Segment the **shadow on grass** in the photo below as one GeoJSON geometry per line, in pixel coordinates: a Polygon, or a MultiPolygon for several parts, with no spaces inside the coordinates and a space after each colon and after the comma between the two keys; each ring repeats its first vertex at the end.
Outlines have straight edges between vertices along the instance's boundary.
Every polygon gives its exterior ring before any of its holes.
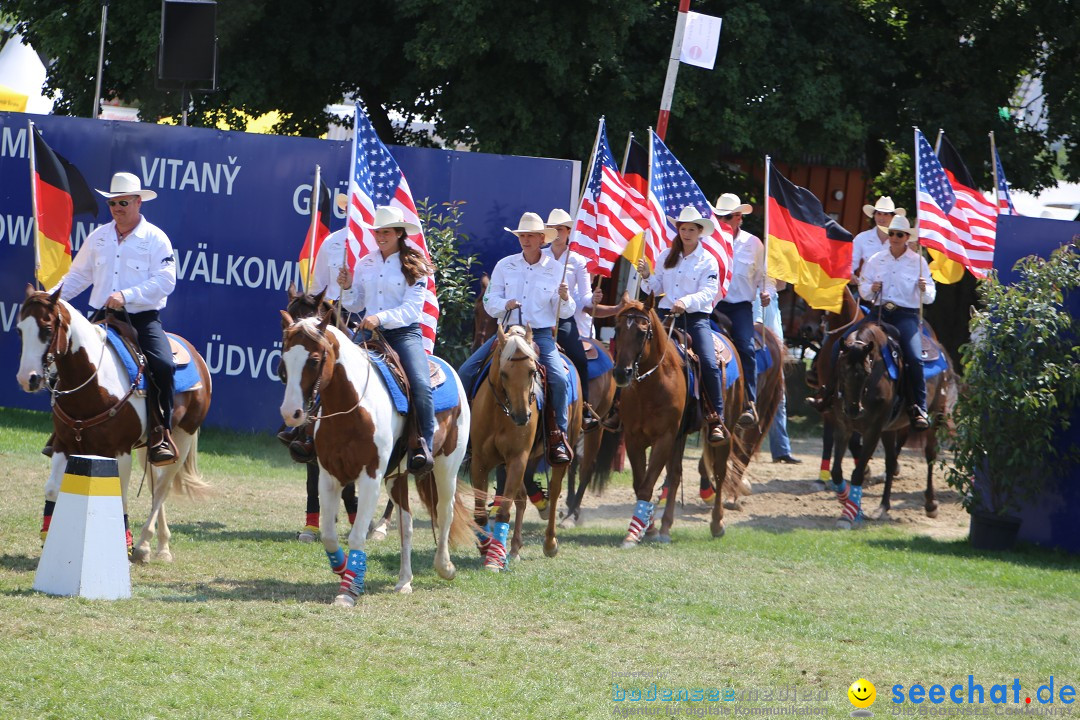
{"type": "Polygon", "coordinates": [[[45,412],[11,408],[0,408],[0,425],[7,429],[24,430],[48,434],[52,432],[52,421],[50,412],[45,412]]]}
{"type": "Polygon", "coordinates": [[[170,524],[170,529],[174,535],[180,535],[195,541],[224,542],[236,540],[243,540],[261,542],[296,542],[296,533],[292,531],[240,530],[229,530],[226,525],[216,522],[198,522],[200,523],[170,524]]]}
{"type": "Polygon", "coordinates": [[[867,545],[885,549],[962,558],[997,560],[1027,567],[1053,570],[1076,569],[1076,557],[1062,551],[1043,548],[1033,544],[1021,543],[1012,551],[1003,552],[983,551],[972,548],[967,538],[952,540],[938,540],[925,536],[917,536],[904,538],[872,539],[867,541],[867,545]]]}
{"type": "MultiPolygon", "coordinates": [[[[240,580],[220,578],[196,585],[139,584],[138,595],[146,600],[170,603],[200,603],[218,601],[275,602],[286,601],[329,605],[338,593],[339,581],[327,572],[327,580],[317,582],[293,582],[271,578],[240,580]]],[[[423,584],[422,592],[441,592],[450,589],[449,584],[439,578],[433,569],[418,568],[414,562],[414,588],[419,579],[423,584]]],[[[369,578],[365,588],[365,595],[393,595],[396,579],[387,581],[378,580],[373,581],[369,578]]]]}
{"type": "Polygon", "coordinates": [[[20,572],[28,572],[36,570],[40,556],[16,555],[7,554],[0,556],[0,568],[20,572]]]}

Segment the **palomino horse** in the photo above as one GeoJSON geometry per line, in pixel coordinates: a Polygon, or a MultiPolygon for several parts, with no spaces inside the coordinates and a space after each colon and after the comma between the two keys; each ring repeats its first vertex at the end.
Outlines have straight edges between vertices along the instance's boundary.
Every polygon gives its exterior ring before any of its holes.
{"type": "MultiPolygon", "coordinates": [[[[682,478],[682,460],[687,435],[702,425],[695,408],[688,405],[687,377],[683,360],[656,313],[650,306],[624,297],[623,307],[616,316],[615,359],[614,379],[622,389],[620,408],[627,455],[632,467],[637,504],[622,546],[630,549],[638,544],[652,523],[655,506],[651,501],[656,483],[662,470],[667,469],[669,492],[673,497],[682,478]],[[653,449],[646,463],[646,448],[653,449]]],[[[705,470],[721,488],[724,484],[732,442],[728,441],[716,446],[704,445],[705,470]]],[[[734,383],[725,396],[725,424],[732,429],[743,404],[743,390],[740,383],[734,383]]],[[[715,497],[710,528],[715,538],[724,535],[723,506],[719,492],[715,497]]],[[[670,530],[674,516],[674,502],[667,502],[665,508],[658,539],[662,542],[670,542],[670,530]]]]}
{"type": "MultiPolygon", "coordinates": [[[[401,508],[401,562],[396,592],[407,593],[412,591],[411,546],[412,518],[402,505],[404,492],[393,495],[397,477],[403,473],[405,418],[397,413],[388,390],[367,351],[355,345],[343,331],[329,325],[330,316],[295,320],[282,310],[283,338],[282,363],[286,386],[280,411],[286,424],[293,428],[315,421],[315,445],[320,467],[320,533],[333,572],[341,578],[335,605],[352,607],[363,592],[367,564],[364,546],[383,480],[401,508]],[[357,517],[349,536],[349,552],[347,557],[338,544],[336,530],[337,508],[342,486],[349,483],[357,484],[357,517]],[[322,399],[318,416],[309,416],[317,396],[322,399]]],[[[448,365],[443,367],[456,387],[459,405],[436,415],[434,471],[417,480],[417,489],[431,516],[438,543],[434,561],[437,573],[448,581],[457,574],[449,554],[450,543],[472,543],[473,533],[464,503],[456,495],[456,475],[465,453],[471,415],[458,377],[448,365]]]]}
{"type": "MultiPolygon", "coordinates": [[[[880,437],[886,453],[886,478],[878,518],[887,519],[890,507],[891,483],[898,470],[898,454],[908,437],[910,426],[906,402],[898,382],[890,379],[884,353],[893,353],[885,329],[875,321],[867,319],[843,340],[836,365],[832,370],[836,396],[833,413],[836,424],[832,481],[843,511],[836,526],[848,530],[862,521],[861,497],[866,468],[880,437]],[[851,476],[850,485],[844,482],[840,463],[852,432],[859,432],[863,437],[862,449],[851,476]]],[[[925,433],[925,456],[927,463],[925,510],[928,517],[936,517],[938,507],[933,486],[933,464],[937,454],[936,428],[947,420],[955,400],[955,381],[951,360],[935,339],[936,349],[942,353],[947,366],[944,371],[928,379],[926,388],[931,426],[925,433]]],[[[897,346],[896,361],[898,377],[903,378],[902,359],[897,346]]]]}
{"type": "MultiPolygon", "coordinates": [[[[132,463],[132,447],[146,438],[147,422],[146,403],[135,392],[137,382],[131,382],[122,360],[106,338],[105,328],[92,324],[60,296],[59,290],[50,295],[28,285],[17,328],[22,339],[22,354],[17,378],[24,391],[35,392],[46,386],[45,379],[51,365],[56,364],[57,383],[50,391],[53,397],[54,452],[45,489],[46,503],[43,532],[47,532],[69,454],[92,454],[116,458],[127,520],[127,491],[132,463]]],[[[205,495],[210,487],[202,481],[198,468],[198,431],[209,409],[211,397],[211,377],[203,359],[189,342],[178,337],[197,369],[200,381],[194,389],[176,394],[172,421],[173,435],[178,451],[178,462],[162,467],[149,466],[153,508],[130,555],[133,562],[147,562],[155,532],[158,538],[155,560],[171,561],[170,537],[163,506],[172,488],[196,498],[205,495]]],[[[145,452],[140,449],[140,465],[145,452]]]]}
{"type": "MultiPolygon", "coordinates": [[[[511,499],[518,505],[510,551],[512,557],[518,555],[522,544],[521,531],[524,474],[530,458],[539,458],[545,450],[545,439],[540,429],[540,411],[538,399],[542,392],[538,354],[532,344],[532,330],[516,325],[505,331],[499,326],[490,370],[473,398],[472,431],[473,444],[470,474],[476,495],[474,516],[477,524],[485,528],[489,521],[486,503],[489,472],[498,465],[505,464],[507,476],[503,502],[498,507],[489,536],[484,534],[481,550],[485,556],[485,568],[498,572],[506,567],[507,543],[511,499]]],[[[580,428],[582,411],[580,393],[568,411],[568,443],[574,447],[580,428]]],[[[548,512],[544,551],[549,558],[557,555],[556,512],[548,512]]],[[[557,504],[567,469],[565,465],[552,468],[548,502],[557,504]]],[[[577,373],[570,373],[571,382],[576,381],[577,373]]]]}

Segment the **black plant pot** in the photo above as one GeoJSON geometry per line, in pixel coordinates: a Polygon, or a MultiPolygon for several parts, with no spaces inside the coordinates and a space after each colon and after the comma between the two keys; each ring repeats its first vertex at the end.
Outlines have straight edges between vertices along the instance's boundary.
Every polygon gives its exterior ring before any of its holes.
{"type": "Polygon", "coordinates": [[[969,540],[972,547],[979,550],[998,551],[1005,551],[1010,550],[1015,546],[1022,519],[1012,516],[1004,516],[976,509],[971,515],[969,540]]]}

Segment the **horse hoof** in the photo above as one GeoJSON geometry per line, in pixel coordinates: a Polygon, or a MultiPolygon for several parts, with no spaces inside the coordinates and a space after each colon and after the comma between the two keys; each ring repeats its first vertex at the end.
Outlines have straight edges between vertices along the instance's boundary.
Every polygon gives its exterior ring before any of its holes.
{"type": "Polygon", "coordinates": [[[891,517],[887,508],[879,507],[879,508],[872,517],[872,519],[880,521],[890,521],[891,517]]]}
{"type": "Polygon", "coordinates": [[[576,527],[576,521],[572,515],[568,515],[560,521],[559,526],[562,529],[572,529],[576,527]]]}
{"type": "Polygon", "coordinates": [[[356,599],[351,595],[347,593],[343,593],[336,596],[332,604],[335,607],[344,607],[351,608],[356,605],[356,599]]]}
{"type": "Polygon", "coordinates": [[[737,489],[740,495],[749,495],[753,494],[753,489],[752,485],[747,478],[743,477],[738,484],[737,489]]]}
{"type": "Polygon", "coordinates": [[[159,551],[153,555],[153,560],[165,563],[171,563],[175,560],[172,554],[168,549],[164,551],[159,551]]]}
{"type": "Polygon", "coordinates": [[[297,540],[302,543],[312,543],[319,539],[318,531],[306,527],[297,534],[297,540]]]}
{"type": "Polygon", "coordinates": [[[852,526],[851,522],[845,519],[841,519],[836,522],[836,528],[842,530],[851,530],[852,526]]]}
{"type": "Polygon", "coordinates": [[[724,536],[726,532],[726,528],[722,523],[718,527],[714,525],[710,527],[711,532],[713,538],[720,538],[724,536]]]}
{"type": "Polygon", "coordinates": [[[659,532],[655,525],[651,525],[644,533],[643,537],[647,539],[654,539],[659,532]]]}
{"type": "Polygon", "coordinates": [[[926,508],[926,516],[929,518],[936,518],[938,515],[938,507],[932,508],[926,508]]]}
{"type": "Polygon", "coordinates": [[[141,548],[133,548],[129,554],[129,558],[132,563],[143,565],[148,563],[149,559],[149,550],[141,548]]]}
{"type": "Polygon", "coordinates": [[[727,510],[736,511],[741,511],[742,508],[738,501],[727,500],[723,503],[723,507],[727,510]]]}
{"type": "Polygon", "coordinates": [[[368,539],[377,542],[385,540],[388,535],[386,525],[379,525],[372,529],[368,535],[368,539]]]}
{"type": "Polygon", "coordinates": [[[671,544],[672,540],[669,534],[663,533],[659,533],[655,539],[657,543],[664,544],[671,544]]]}
{"type": "Polygon", "coordinates": [[[501,572],[503,569],[502,565],[496,562],[490,562],[484,564],[484,569],[490,572],[497,573],[501,572]]]}
{"type": "Polygon", "coordinates": [[[635,548],[639,545],[637,540],[630,537],[627,537],[623,542],[620,549],[627,550],[635,548]]]}
{"type": "Polygon", "coordinates": [[[456,567],[451,563],[447,563],[447,566],[436,566],[436,572],[443,580],[453,580],[456,576],[456,567]]]}
{"type": "Polygon", "coordinates": [[[545,543],[544,548],[544,552],[545,556],[550,558],[555,557],[558,553],[558,544],[557,540],[550,543],[545,543]]]}
{"type": "Polygon", "coordinates": [[[403,584],[399,584],[395,586],[395,592],[399,594],[411,594],[413,591],[413,589],[410,581],[403,584]]]}

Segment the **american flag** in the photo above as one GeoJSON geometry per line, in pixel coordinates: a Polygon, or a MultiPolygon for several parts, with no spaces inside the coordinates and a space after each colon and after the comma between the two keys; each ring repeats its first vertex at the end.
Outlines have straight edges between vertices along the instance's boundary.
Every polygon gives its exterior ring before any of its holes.
{"type": "Polygon", "coordinates": [[[732,274],[733,234],[729,226],[719,221],[701,189],[656,133],[651,131],[651,141],[648,206],[650,211],[649,223],[656,258],[661,250],[670,246],[677,233],[675,226],[668,218],[676,218],[686,206],[694,206],[704,218],[712,219],[715,227],[711,236],[702,236],[701,241],[706,250],[714,256],[719,266],[720,278],[717,301],[726,295],[732,274]]]}
{"type": "Polygon", "coordinates": [[[992,266],[996,228],[996,208],[975,190],[962,186],[954,186],[938,158],[923,134],[915,129],[918,221],[919,240],[922,245],[938,250],[965,267],[977,277],[984,277],[992,266]]]}
{"type": "MultiPolygon", "coordinates": [[[[408,183],[396,161],[376,134],[368,117],[361,106],[357,103],[354,124],[354,139],[352,147],[351,175],[348,200],[346,257],[349,268],[353,269],[355,262],[376,248],[373,232],[364,226],[373,223],[376,208],[380,206],[398,207],[402,212],[405,221],[421,225],[408,183]]],[[[428,275],[426,296],[421,321],[424,348],[430,355],[434,348],[439,309],[434,278],[428,275]]],[[[431,261],[423,233],[408,237],[409,244],[431,261]]]]}
{"type": "Polygon", "coordinates": [[[1000,158],[1000,157],[995,147],[993,153],[996,170],[997,184],[997,202],[999,215],[1018,215],[1012,200],[1009,187],[1000,158]]]}
{"type": "Polygon", "coordinates": [[[595,152],[590,165],[591,173],[578,213],[570,248],[587,258],[587,271],[610,278],[614,265],[634,236],[644,231],[648,224],[645,199],[639,192],[629,187],[620,175],[607,139],[605,121],[601,117],[599,126],[595,152]]]}

